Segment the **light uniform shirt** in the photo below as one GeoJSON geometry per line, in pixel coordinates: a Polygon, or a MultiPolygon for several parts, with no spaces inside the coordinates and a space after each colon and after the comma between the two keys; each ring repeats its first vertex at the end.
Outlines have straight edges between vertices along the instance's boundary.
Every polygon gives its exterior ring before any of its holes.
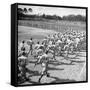
{"type": "Polygon", "coordinates": [[[55,35],[55,39],[57,40],[58,39],[58,35],[55,35]]]}
{"type": "Polygon", "coordinates": [[[56,45],[58,45],[62,44],[62,41],[60,40],[59,39],[56,43],[56,45]]]}
{"type": "Polygon", "coordinates": [[[40,45],[41,44],[36,44],[35,47],[35,49],[39,49],[40,45]]]}
{"type": "Polygon", "coordinates": [[[71,42],[70,38],[69,40],[68,38],[66,42],[69,44],[71,42]]]}
{"type": "Polygon", "coordinates": [[[56,46],[54,45],[48,45],[48,48],[54,48],[56,46]]]}
{"type": "Polygon", "coordinates": [[[25,65],[25,63],[27,59],[27,57],[26,57],[22,55],[23,56],[18,57],[18,61],[20,61],[20,65],[25,65]]]}
{"type": "Polygon", "coordinates": [[[48,55],[46,54],[42,54],[44,55],[38,56],[39,60],[39,63],[41,60],[41,63],[46,63],[48,59],[48,55]]]}
{"type": "Polygon", "coordinates": [[[75,41],[77,44],[79,43],[80,39],[78,38],[76,38],[75,41]]]}
{"type": "Polygon", "coordinates": [[[42,43],[43,42],[45,45],[47,43],[47,39],[43,39],[42,43]]]}
{"type": "Polygon", "coordinates": [[[19,43],[18,49],[21,50],[22,46],[23,48],[23,43],[19,43]]]}
{"type": "Polygon", "coordinates": [[[25,51],[27,54],[29,51],[30,46],[26,43],[22,44],[24,43],[20,43],[18,48],[20,53],[21,52],[23,51],[21,49],[24,45],[25,51]]]}
{"type": "Polygon", "coordinates": [[[33,43],[33,41],[32,40],[28,40],[27,43],[28,45],[32,45],[33,43]]]}
{"type": "Polygon", "coordinates": [[[65,45],[64,48],[65,51],[68,51],[69,47],[69,45],[65,45]]]}
{"type": "Polygon", "coordinates": [[[52,45],[52,41],[49,41],[49,45],[52,45]]]}
{"type": "Polygon", "coordinates": [[[55,37],[51,36],[51,40],[54,40],[54,38],[55,37]]]}
{"type": "Polygon", "coordinates": [[[22,59],[25,60],[28,58],[26,57],[22,55],[23,56],[18,57],[18,60],[22,59]]]}

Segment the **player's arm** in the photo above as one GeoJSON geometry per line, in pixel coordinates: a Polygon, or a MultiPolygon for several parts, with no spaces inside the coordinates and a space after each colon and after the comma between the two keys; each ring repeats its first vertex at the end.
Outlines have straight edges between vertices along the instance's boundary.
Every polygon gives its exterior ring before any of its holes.
{"type": "Polygon", "coordinates": [[[42,56],[38,56],[37,59],[36,63],[35,63],[34,67],[41,62],[42,58],[42,56]]]}

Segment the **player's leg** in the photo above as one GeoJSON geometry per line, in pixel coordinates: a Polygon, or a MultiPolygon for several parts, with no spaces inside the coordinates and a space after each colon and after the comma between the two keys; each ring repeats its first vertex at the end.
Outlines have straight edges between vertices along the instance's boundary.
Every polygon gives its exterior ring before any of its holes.
{"type": "Polygon", "coordinates": [[[55,60],[56,60],[55,55],[55,51],[54,49],[53,58],[55,60]]]}
{"type": "Polygon", "coordinates": [[[47,77],[50,77],[50,74],[46,71],[48,71],[48,63],[47,61],[46,66],[45,73],[47,77]]]}
{"type": "Polygon", "coordinates": [[[44,75],[45,75],[46,65],[47,64],[43,63],[41,64],[42,68],[41,75],[39,79],[39,84],[41,80],[44,75]]]}
{"type": "Polygon", "coordinates": [[[33,49],[31,44],[31,54],[32,56],[33,49]]]}

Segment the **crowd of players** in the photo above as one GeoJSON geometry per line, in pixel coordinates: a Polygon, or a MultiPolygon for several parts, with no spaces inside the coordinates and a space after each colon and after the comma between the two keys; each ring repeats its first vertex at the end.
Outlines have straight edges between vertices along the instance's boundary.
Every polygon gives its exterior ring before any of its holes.
{"type": "Polygon", "coordinates": [[[40,75],[41,75],[39,79],[39,83],[40,82],[43,76],[46,75],[48,77],[50,76],[48,72],[47,71],[48,64],[50,60],[56,60],[56,56],[60,56],[59,57],[61,56],[67,58],[69,54],[77,54],[74,52],[80,51],[81,44],[82,46],[83,44],[84,43],[81,43],[86,41],[86,34],[87,33],[83,32],[69,31],[71,30],[67,31],[63,33],[59,32],[60,33],[56,33],[52,35],[48,35],[41,41],[37,41],[35,44],[34,39],[30,38],[30,40],[24,40],[19,43],[18,44],[18,78],[19,82],[23,80],[24,81],[28,80],[29,79],[26,75],[27,70],[26,70],[27,68],[26,67],[29,62],[28,63],[29,59],[28,61],[29,58],[27,57],[32,56],[35,60],[36,58],[35,67],[37,64],[41,64],[42,69],[40,75]],[[52,57],[49,56],[51,55],[52,57]]]}

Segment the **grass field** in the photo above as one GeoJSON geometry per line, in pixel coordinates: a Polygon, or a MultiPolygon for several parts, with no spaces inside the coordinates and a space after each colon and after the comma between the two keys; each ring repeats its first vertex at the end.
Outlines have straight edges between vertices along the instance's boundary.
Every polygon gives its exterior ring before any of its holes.
{"type": "MultiPolygon", "coordinates": [[[[48,72],[50,75],[50,77],[48,77],[44,76],[41,81],[41,83],[55,83],[68,82],[85,81],[86,81],[86,52],[78,52],[76,57],[76,55],[69,55],[68,59],[64,59],[66,58],[59,56],[60,57],[56,57],[56,61],[51,61],[48,66],[48,72]]],[[[28,21],[19,21],[18,32],[18,38],[19,42],[22,40],[27,40],[31,38],[29,37],[33,37],[34,41],[34,42],[39,41],[40,41],[46,36],[49,34],[53,34],[59,32],[64,32],[65,28],[66,30],[70,28],[71,28],[75,30],[84,31],[86,31],[86,28],[85,23],[75,22],[46,22],[28,21]],[[40,26],[44,26],[45,27],[40,27],[40,26]],[[57,28],[58,27],[60,28],[57,28]]],[[[27,66],[27,67],[30,71],[31,72],[26,74],[29,75],[30,75],[30,80],[29,82],[25,82],[22,84],[37,84],[39,83],[38,80],[40,76],[40,74],[39,74],[42,68],[41,69],[41,64],[38,64],[34,69],[34,65],[36,61],[30,54],[28,58],[28,59],[30,63],[27,66]]]]}
{"type": "Polygon", "coordinates": [[[29,40],[31,37],[35,40],[33,41],[38,40],[36,41],[44,39],[44,37],[48,35],[48,34],[52,34],[57,33],[56,31],[52,30],[47,30],[36,28],[24,26],[18,26],[18,39],[19,41],[24,40],[29,40]]]}
{"type": "Polygon", "coordinates": [[[52,20],[46,21],[32,21],[24,20],[20,20],[19,19],[18,24],[22,26],[26,26],[38,28],[49,30],[53,30],[61,32],[63,32],[67,30],[71,30],[72,28],[72,30],[85,31],[86,30],[86,26],[85,22],[79,22],[65,21],[50,21],[52,20]]]}

